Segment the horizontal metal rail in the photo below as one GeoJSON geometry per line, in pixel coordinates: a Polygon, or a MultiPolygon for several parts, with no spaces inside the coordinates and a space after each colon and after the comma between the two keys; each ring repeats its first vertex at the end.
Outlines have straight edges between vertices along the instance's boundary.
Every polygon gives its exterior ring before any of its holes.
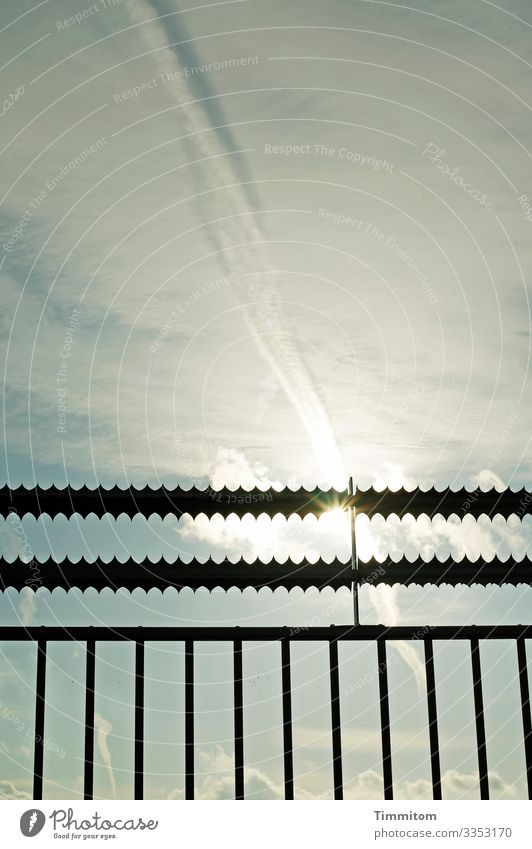
{"type": "Polygon", "coordinates": [[[479,640],[508,639],[515,642],[517,656],[528,795],[532,799],[532,729],[525,638],[532,638],[532,626],[448,626],[392,627],[360,625],[358,626],[303,629],[246,627],[191,628],[187,627],[116,627],[0,627],[0,641],[33,640],[37,647],[34,771],[33,794],[35,799],[42,799],[44,771],[47,644],[52,641],[86,641],[86,661],[84,799],[92,799],[94,794],[94,703],[95,663],[98,641],[129,640],[135,647],[134,727],[134,798],[142,800],[144,793],[144,756],[145,646],[147,641],[184,641],[185,663],[185,798],[193,800],[195,793],[195,774],[194,655],[196,642],[227,641],[233,646],[233,696],[235,752],[234,767],[236,799],[245,799],[243,664],[243,641],[277,641],[282,681],[283,754],[285,799],[295,798],[293,757],[291,643],[304,640],[327,641],[329,648],[332,795],[337,800],[344,798],[340,685],[339,640],[375,640],[377,647],[380,727],[382,754],[383,795],[385,799],[394,799],[393,762],[387,644],[394,640],[422,640],[425,652],[426,692],[433,799],[442,799],[442,789],[433,647],[434,640],[468,640],[470,646],[480,797],[487,800],[490,794],[479,640]]]}
{"type": "Polygon", "coordinates": [[[308,626],[303,624],[290,626],[204,626],[192,627],[179,625],[175,626],[83,625],[29,625],[0,625],[0,640],[21,640],[25,642],[35,642],[39,640],[78,641],[93,640],[113,642],[142,640],[155,642],[169,640],[224,641],[241,640],[266,642],[288,638],[293,642],[344,640],[371,641],[380,639],[395,640],[511,640],[532,638],[532,625],[352,625],[308,626]]]}
{"type": "Polygon", "coordinates": [[[14,489],[6,487],[0,488],[0,512],[5,516],[14,510],[20,517],[26,513],[70,516],[76,513],[82,516],[126,515],[132,517],[138,514],[165,516],[169,514],[180,516],[187,514],[193,517],[203,514],[207,517],[237,515],[319,515],[328,510],[355,508],[357,514],[390,516],[421,515],[449,517],[456,514],[460,519],[467,515],[477,518],[481,515],[523,516],[532,512],[532,493],[525,489],[497,491],[436,489],[393,490],[357,489],[351,496],[348,491],[307,489],[229,490],[165,488],[110,488],[36,487],[29,490],[22,486],[14,489]]]}
{"type": "MultiPolygon", "coordinates": [[[[100,559],[91,562],[84,560],[74,563],[67,561],[59,562],[49,559],[43,562],[26,563],[20,560],[9,562],[0,557],[0,590],[11,588],[18,590],[28,586],[34,589],[42,587],[52,590],[56,588],[85,590],[91,588],[99,591],[107,587],[133,589],[200,588],[214,589],[275,588],[350,588],[353,580],[352,564],[335,559],[330,562],[321,559],[315,562],[286,560],[283,564],[275,560],[265,563],[259,560],[249,563],[244,560],[232,561],[199,560],[167,562],[163,559],[155,563],[148,559],[138,562],[131,559],[125,562],[114,559],[107,562],[100,559]]],[[[490,561],[464,559],[459,561],[449,558],[442,562],[434,558],[429,563],[419,558],[413,561],[403,558],[397,561],[388,558],[382,562],[372,558],[365,562],[358,560],[358,583],[373,585],[381,584],[422,585],[507,585],[532,584],[532,561],[528,558],[518,561],[511,559],[506,561],[496,558],[490,561]]]]}
{"type": "Polygon", "coordinates": [[[334,625],[327,627],[314,626],[308,627],[303,624],[299,626],[273,626],[269,627],[253,626],[201,626],[197,627],[177,626],[20,626],[0,626],[0,641],[36,641],[43,639],[50,641],[135,641],[139,639],[146,641],[183,641],[187,640],[206,641],[231,641],[236,638],[243,641],[273,641],[288,638],[292,641],[328,641],[335,640],[372,641],[382,638],[389,640],[400,640],[515,639],[532,637],[532,625],[500,625],[398,626],[370,625],[334,625]]]}

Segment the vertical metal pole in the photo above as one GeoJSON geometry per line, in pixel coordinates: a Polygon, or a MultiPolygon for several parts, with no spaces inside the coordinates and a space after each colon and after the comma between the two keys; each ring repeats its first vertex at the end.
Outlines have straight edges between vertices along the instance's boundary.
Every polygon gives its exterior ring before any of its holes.
{"type": "Polygon", "coordinates": [[[136,643],[135,674],[135,726],[134,730],[135,738],[134,769],[134,796],[135,800],[143,800],[143,794],[144,750],[144,641],[139,639],[136,643]]]}
{"type": "Polygon", "coordinates": [[[292,720],[291,697],[290,643],[289,637],[282,637],[281,642],[282,678],[283,702],[283,734],[284,768],[285,800],[294,800],[293,759],[292,720]]]}
{"type": "Polygon", "coordinates": [[[43,638],[39,638],[37,648],[36,695],[35,720],[34,759],[33,794],[34,800],[42,800],[43,781],[44,739],[45,699],[46,665],[47,641],[43,638]]]}
{"type": "Polygon", "coordinates": [[[528,792],[528,798],[532,800],[532,725],[531,718],[529,686],[527,668],[526,645],[523,637],[518,637],[517,642],[518,667],[519,671],[520,688],[525,757],[528,792]]]}
{"type": "Polygon", "coordinates": [[[185,799],[190,800],[194,800],[194,642],[186,639],[185,644],[185,799]]]}
{"type": "Polygon", "coordinates": [[[244,749],[243,726],[243,684],[242,677],[243,673],[242,662],[242,640],[234,640],[234,720],[235,742],[235,800],[244,800],[244,749]]]}
{"type": "Polygon", "coordinates": [[[486,741],[481,674],[479,643],[478,639],[474,638],[471,641],[471,652],[474,698],[479,772],[480,792],[481,800],[489,800],[489,786],[486,741]]]}
{"type": "MultiPolygon", "coordinates": [[[[354,625],[360,625],[359,608],[359,574],[355,524],[356,516],[355,507],[351,505],[349,508],[351,535],[351,554],[352,576],[352,588],[354,615],[354,625]]],[[[350,477],[349,482],[348,492],[350,500],[354,495],[354,484],[353,477],[350,477]]]]}
{"type": "Polygon", "coordinates": [[[95,641],[92,639],[88,639],[86,645],[86,670],[85,693],[85,737],[84,760],[84,800],[93,800],[94,751],[94,707],[95,695],[94,691],[95,687],[95,641]]]}
{"type": "Polygon", "coordinates": [[[333,768],[334,794],[334,800],[343,800],[343,783],[342,760],[341,733],[340,703],[339,686],[338,657],[338,644],[337,640],[332,639],[329,644],[330,676],[331,698],[332,740],[333,768]]]}
{"type": "Polygon", "coordinates": [[[433,649],[433,641],[430,639],[425,639],[424,643],[428,714],[431,768],[433,795],[433,800],[442,800],[442,795],[441,776],[437,714],[433,649]]]}
{"type": "Polygon", "coordinates": [[[383,763],[384,797],[385,800],[393,800],[393,786],[390,725],[387,666],[386,647],[386,640],[378,637],[377,641],[380,708],[382,751],[383,763]]]}

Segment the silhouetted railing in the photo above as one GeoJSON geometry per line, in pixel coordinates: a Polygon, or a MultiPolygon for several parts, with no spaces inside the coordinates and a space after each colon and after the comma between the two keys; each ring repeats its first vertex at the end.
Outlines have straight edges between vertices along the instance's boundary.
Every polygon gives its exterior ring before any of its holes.
{"type": "Polygon", "coordinates": [[[513,491],[451,489],[377,490],[373,488],[357,489],[351,495],[349,491],[325,490],[258,489],[246,490],[182,488],[121,488],[117,486],[110,488],[36,487],[29,490],[22,486],[14,489],[0,488],[0,508],[4,516],[13,509],[21,516],[26,513],[70,516],[77,512],[80,516],[126,515],[132,517],[138,514],[164,516],[169,514],[197,516],[262,515],[318,515],[328,510],[354,508],[358,514],[389,516],[420,515],[448,517],[453,514],[461,518],[468,514],[474,517],[516,514],[521,517],[531,512],[532,493],[524,489],[513,491]]]}
{"type": "Polygon", "coordinates": [[[84,798],[93,798],[95,649],[97,642],[122,640],[135,642],[135,709],[134,796],[143,798],[144,764],[144,654],[146,641],[176,640],[185,642],[185,796],[194,798],[194,643],[221,640],[233,642],[234,680],[235,798],[244,799],[244,766],[242,648],[245,641],[279,642],[282,686],[285,798],[294,799],[291,668],[290,654],[293,641],[322,640],[329,644],[329,660],[334,799],[343,799],[342,743],[338,651],[338,641],[376,640],[377,648],[384,799],[393,799],[392,752],[390,726],[387,641],[421,639],[424,643],[433,798],[441,799],[442,793],[433,651],[433,640],[466,640],[470,641],[480,789],[481,799],[489,799],[489,789],[479,640],[504,639],[516,641],[528,792],[532,799],[532,738],[525,640],[532,637],[532,626],[392,627],[359,625],[358,589],[361,584],[532,584],[531,560],[438,560],[360,561],[356,553],[355,515],[440,516],[525,516],[531,513],[532,493],[525,491],[412,490],[354,490],[351,482],[349,490],[213,490],[89,488],[0,488],[1,514],[96,515],[206,515],[317,515],[334,508],[349,511],[351,518],[351,561],[348,565],[337,559],[279,563],[214,561],[138,562],[102,561],[9,563],[0,558],[0,589],[29,587],[127,588],[240,587],[352,587],[355,625],[326,628],[122,628],[0,627],[0,640],[33,640],[38,650],[36,693],[34,774],[34,798],[40,799],[43,787],[44,722],[46,702],[46,653],[49,640],[86,642],[84,798]]]}
{"type": "MultiPolygon", "coordinates": [[[[36,566],[19,560],[11,564],[0,557],[0,589],[34,586],[88,589],[119,588],[214,588],[276,587],[294,588],[352,587],[355,595],[360,584],[442,585],[532,584],[531,559],[458,560],[449,558],[442,562],[435,558],[428,562],[420,558],[412,562],[406,558],[362,561],[357,557],[353,523],[351,563],[335,560],[264,562],[199,560],[167,562],[103,560],[58,563],[50,559],[36,566]]],[[[334,508],[369,516],[452,516],[522,517],[531,513],[532,493],[524,489],[518,491],[429,489],[399,490],[351,489],[344,491],[329,490],[221,489],[118,488],[109,488],[0,488],[0,514],[65,516],[144,515],[230,516],[318,515],[334,508]]]]}
{"type": "Polygon", "coordinates": [[[142,800],[144,789],[144,655],[146,641],[183,641],[185,656],[185,798],[193,800],[195,780],[194,759],[194,648],[197,641],[228,641],[233,643],[234,740],[235,744],[235,799],[243,799],[245,783],[244,750],[244,716],[242,648],[244,643],[257,641],[279,643],[282,687],[284,781],[285,799],[294,799],[292,720],[291,643],[305,641],[325,641],[329,647],[330,705],[334,799],[343,799],[342,738],[338,646],[341,641],[374,641],[377,646],[383,781],[384,799],[394,799],[388,675],[387,642],[393,640],[417,640],[423,642],[427,689],[426,693],[433,799],[442,799],[437,702],[434,670],[433,641],[467,640],[470,644],[480,792],[481,800],[490,798],[479,641],[501,639],[515,641],[518,662],[521,710],[528,794],[532,799],[532,730],[525,640],[532,638],[532,626],[425,626],[418,628],[359,625],[291,629],[280,627],[211,627],[193,628],[171,627],[116,628],[100,627],[0,627],[0,641],[27,640],[37,643],[35,735],[33,794],[35,799],[42,799],[45,740],[47,645],[50,641],[84,642],[86,646],[84,782],[84,799],[93,799],[95,653],[98,642],[127,641],[135,643],[134,768],[134,797],[142,800]]]}

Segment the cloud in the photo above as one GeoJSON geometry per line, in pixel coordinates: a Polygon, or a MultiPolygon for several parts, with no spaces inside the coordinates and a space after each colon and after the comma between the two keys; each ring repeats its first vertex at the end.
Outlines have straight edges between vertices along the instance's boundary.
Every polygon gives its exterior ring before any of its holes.
{"type": "MultiPolygon", "coordinates": [[[[234,781],[234,759],[220,745],[210,751],[200,750],[196,751],[196,769],[195,798],[205,800],[233,800],[235,792],[234,781]]],[[[245,768],[245,799],[284,799],[284,783],[275,780],[262,769],[251,766],[245,768]]],[[[345,799],[383,800],[383,774],[369,768],[344,785],[345,799]]],[[[465,773],[455,770],[447,770],[442,776],[444,799],[477,799],[479,795],[478,773],[465,773]]],[[[404,800],[432,800],[432,783],[424,778],[395,781],[394,788],[394,798],[404,800]]],[[[296,796],[300,799],[318,800],[332,798],[330,768],[313,770],[314,785],[321,784],[325,789],[320,792],[314,792],[298,787],[296,778],[296,796]]],[[[490,788],[495,797],[516,798],[515,786],[507,783],[496,771],[489,771],[490,788]]],[[[176,788],[166,795],[168,799],[184,799],[184,789],[176,788]]]]}
{"type": "Polygon", "coordinates": [[[210,467],[209,474],[211,485],[214,489],[219,489],[225,486],[232,488],[242,487],[246,489],[257,487],[264,489],[274,486],[280,486],[279,482],[272,481],[268,475],[268,470],[265,465],[258,463],[251,464],[242,452],[233,448],[221,448],[217,448],[217,454],[210,467]]]}
{"type": "MultiPolygon", "coordinates": [[[[234,774],[234,760],[221,746],[217,746],[213,751],[198,750],[196,754],[196,775],[195,798],[206,800],[233,800],[235,795],[234,774]]],[[[265,772],[254,767],[247,767],[245,771],[245,798],[264,799],[284,799],[284,788],[271,779],[265,772]]],[[[177,788],[168,794],[168,799],[184,799],[184,789],[177,788]]]]}
{"type": "Polygon", "coordinates": [[[112,798],[116,800],[116,782],[112,765],[111,755],[108,746],[107,738],[113,727],[111,723],[98,714],[95,714],[94,720],[98,733],[98,747],[103,761],[107,769],[109,779],[112,793],[112,798]]]}
{"type": "Polygon", "coordinates": [[[37,611],[36,593],[28,587],[24,587],[20,590],[19,597],[19,615],[23,625],[28,626],[35,622],[35,618],[37,611]]]}
{"type": "Polygon", "coordinates": [[[347,799],[370,800],[379,800],[383,798],[383,780],[381,775],[373,770],[368,770],[359,774],[356,779],[348,784],[345,789],[345,795],[347,799]]]}
{"type": "MultiPolygon", "coordinates": [[[[226,139],[215,130],[205,134],[205,127],[212,126],[212,117],[204,104],[209,101],[204,92],[202,100],[196,99],[194,87],[181,74],[181,65],[187,65],[186,57],[181,56],[180,46],[172,45],[162,22],[158,23],[152,20],[149,27],[142,27],[140,31],[148,47],[154,51],[153,58],[160,74],[178,78],[169,90],[178,109],[175,114],[182,132],[193,136],[195,156],[203,159],[198,191],[198,201],[208,221],[212,210],[205,206],[204,189],[208,186],[223,186],[228,217],[210,232],[214,251],[218,252],[227,272],[236,276],[234,289],[258,351],[290,401],[309,439],[316,457],[329,481],[339,486],[347,480],[346,471],[330,421],[299,347],[296,333],[285,313],[280,279],[270,246],[268,236],[241,182],[241,174],[227,154],[226,139]],[[239,254],[233,249],[242,242],[245,246],[239,254]]],[[[133,21],[139,23],[152,17],[156,7],[143,0],[128,9],[133,21]]],[[[201,84],[208,86],[206,79],[201,84]]]]}

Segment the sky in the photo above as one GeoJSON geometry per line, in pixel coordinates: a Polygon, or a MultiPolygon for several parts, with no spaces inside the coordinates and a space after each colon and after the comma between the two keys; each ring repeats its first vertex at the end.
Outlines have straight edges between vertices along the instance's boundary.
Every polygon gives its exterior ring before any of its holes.
{"type": "MultiPolygon", "coordinates": [[[[0,11],[2,67],[0,226],[0,341],[4,368],[2,484],[263,486],[344,486],[350,474],[358,486],[530,486],[530,279],[532,218],[530,73],[532,16],[528,0],[448,2],[230,0],[219,3],[135,0],[4,2],[0,11]]],[[[152,516],[127,519],[23,517],[0,520],[1,552],[6,559],[231,557],[350,557],[347,517],[240,522],[152,516]]],[[[347,591],[143,592],[48,591],[1,594],[0,615],[3,624],[213,624],[337,624],[352,621],[352,601],[347,591]]],[[[530,520],[359,520],[357,534],[359,556],[530,556],[530,520]]],[[[361,621],[409,624],[531,622],[529,587],[363,588],[361,621]]],[[[182,651],[171,646],[150,647],[146,793],[154,798],[179,798],[183,792],[182,651]]],[[[132,647],[103,645],[98,660],[97,794],[131,797],[132,647]]],[[[323,644],[294,648],[296,793],[318,799],[331,793],[327,668],[323,644]]],[[[374,647],[345,648],[341,670],[346,796],[381,798],[382,780],[375,716],[374,647]]],[[[198,794],[208,798],[232,796],[231,657],[227,647],[198,646],[198,794]]],[[[276,798],[282,793],[279,675],[275,646],[246,648],[247,795],[276,798]]],[[[58,704],[47,712],[46,795],[73,799],[81,790],[82,646],[57,647],[49,662],[58,704]]],[[[0,689],[0,789],[7,798],[30,793],[32,700],[35,659],[31,646],[5,645],[0,689]]],[[[428,794],[428,743],[419,654],[399,644],[390,667],[397,794],[421,799],[428,794]]],[[[483,645],[492,793],[508,799],[524,796],[523,755],[513,719],[518,707],[512,646],[483,645]]],[[[464,646],[440,646],[436,654],[444,743],[445,794],[458,798],[477,794],[472,741],[470,678],[464,646]]]]}

